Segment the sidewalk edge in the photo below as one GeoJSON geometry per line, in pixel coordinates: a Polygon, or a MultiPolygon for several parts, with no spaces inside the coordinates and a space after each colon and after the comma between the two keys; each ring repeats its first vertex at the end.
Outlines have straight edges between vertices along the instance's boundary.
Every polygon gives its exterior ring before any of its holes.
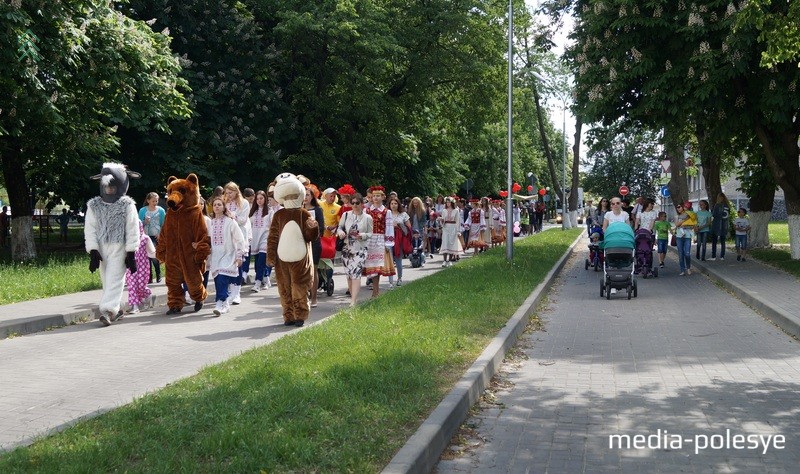
{"type": "Polygon", "coordinates": [[[762,300],[748,288],[738,286],[726,278],[718,271],[701,262],[692,261],[692,266],[698,269],[710,279],[730,292],[738,299],[748,306],[759,312],[764,317],[776,325],[790,335],[800,338],[800,318],[792,315],[787,311],[777,306],[771,302],[762,300]]]}
{"type": "Polygon", "coordinates": [[[565,265],[577,245],[584,235],[580,234],[551,269],[542,282],[537,286],[467,371],[407,442],[395,455],[382,472],[387,474],[429,472],[434,468],[441,454],[446,448],[452,437],[466,418],[470,409],[482,394],[503,361],[506,353],[516,342],[519,335],[525,328],[531,315],[565,265]]]}

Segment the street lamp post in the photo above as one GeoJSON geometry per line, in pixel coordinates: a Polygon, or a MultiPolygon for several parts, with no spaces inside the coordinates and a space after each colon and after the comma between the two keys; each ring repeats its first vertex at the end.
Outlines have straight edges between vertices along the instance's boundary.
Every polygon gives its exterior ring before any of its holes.
{"type": "Polygon", "coordinates": [[[562,131],[563,159],[563,175],[562,198],[562,230],[564,230],[572,226],[567,227],[566,223],[568,206],[566,198],[566,172],[567,162],[566,139],[565,133],[566,123],[566,105],[564,102],[564,106],[562,109],[563,114],[562,131]]]}
{"type": "Polygon", "coordinates": [[[508,11],[508,113],[508,124],[507,147],[508,151],[507,164],[507,186],[508,194],[506,202],[506,255],[507,261],[511,262],[513,258],[513,239],[512,206],[512,128],[513,124],[512,120],[513,90],[513,1],[509,0],[508,11]]]}

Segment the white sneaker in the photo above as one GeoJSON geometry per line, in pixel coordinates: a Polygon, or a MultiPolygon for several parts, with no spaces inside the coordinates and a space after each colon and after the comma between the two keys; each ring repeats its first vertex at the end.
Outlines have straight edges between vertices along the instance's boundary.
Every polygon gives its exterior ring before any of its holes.
{"type": "Polygon", "coordinates": [[[231,293],[230,302],[231,304],[236,305],[240,304],[241,303],[241,299],[240,295],[241,287],[240,285],[233,285],[233,289],[231,293]]]}
{"type": "Polygon", "coordinates": [[[395,286],[393,282],[392,282],[389,283],[389,288],[387,289],[392,290],[396,287],[395,286]]]}
{"type": "Polygon", "coordinates": [[[714,261],[717,259],[714,257],[710,258],[709,257],[708,261],[714,261]]]}
{"type": "Polygon", "coordinates": [[[140,312],[140,310],[139,305],[135,304],[127,311],[130,314],[136,314],[140,312]]]}
{"type": "Polygon", "coordinates": [[[396,283],[396,285],[397,287],[402,286],[402,280],[400,279],[398,279],[396,283]]]}
{"type": "Polygon", "coordinates": [[[262,284],[263,283],[259,280],[256,280],[253,287],[252,287],[251,291],[256,293],[260,292],[262,284]]]}
{"type": "Polygon", "coordinates": [[[224,305],[225,302],[221,300],[217,300],[215,303],[215,308],[212,313],[216,316],[220,316],[222,314],[224,305]]]}
{"type": "Polygon", "coordinates": [[[186,304],[191,305],[195,304],[194,303],[194,301],[192,300],[188,291],[186,291],[184,296],[186,304]]]}
{"type": "Polygon", "coordinates": [[[725,260],[724,257],[720,257],[719,259],[720,261],[724,261],[725,260]]]}
{"type": "Polygon", "coordinates": [[[443,268],[447,267],[449,262],[446,261],[442,263],[441,267],[443,268]]]}
{"type": "Polygon", "coordinates": [[[263,281],[262,286],[267,289],[271,288],[272,286],[271,280],[270,277],[265,277],[263,281]]]}

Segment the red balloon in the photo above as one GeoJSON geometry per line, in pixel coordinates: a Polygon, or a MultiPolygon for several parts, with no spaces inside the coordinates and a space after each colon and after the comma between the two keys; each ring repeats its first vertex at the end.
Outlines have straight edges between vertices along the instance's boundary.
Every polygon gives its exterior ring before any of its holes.
{"type": "Polygon", "coordinates": [[[519,192],[521,189],[522,188],[521,185],[515,182],[512,186],[512,192],[515,193],[519,192]]]}
{"type": "Polygon", "coordinates": [[[528,185],[527,188],[528,192],[532,192],[533,191],[533,187],[532,185],[528,185]]]}
{"type": "Polygon", "coordinates": [[[540,196],[544,196],[546,194],[546,190],[542,188],[542,189],[539,190],[538,193],[540,196]]]}

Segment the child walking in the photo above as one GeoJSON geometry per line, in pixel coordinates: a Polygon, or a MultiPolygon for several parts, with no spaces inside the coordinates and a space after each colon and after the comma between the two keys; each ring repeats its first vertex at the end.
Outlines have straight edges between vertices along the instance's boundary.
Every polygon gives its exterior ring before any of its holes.
{"type": "Polygon", "coordinates": [[[267,203],[267,197],[264,191],[260,190],[256,192],[254,203],[250,212],[250,219],[252,230],[251,255],[255,257],[255,280],[252,292],[260,292],[262,288],[269,288],[269,277],[266,273],[266,257],[267,243],[272,214],[267,203]],[[264,280],[266,274],[266,283],[264,280]]]}
{"type": "Polygon", "coordinates": [[[746,261],[748,241],[748,233],[750,229],[749,219],[746,218],[746,210],[743,208],[739,208],[737,215],[738,217],[734,220],[735,238],[735,244],[737,252],[737,261],[746,261]]]}
{"type": "Polygon", "coordinates": [[[666,212],[662,211],[659,212],[656,220],[653,225],[653,230],[655,234],[657,243],[657,251],[659,259],[659,267],[663,269],[666,255],[669,236],[669,232],[671,228],[671,224],[667,220],[666,212]]]}
{"type": "MultiPolygon", "coordinates": [[[[249,203],[243,196],[237,184],[233,182],[229,182],[224,187],[224,203],[231,216],[237,223],[246,243],[245,249],[242,253],[241,260],[244,261],[246,255],[249,255],[249,245],[251,234],[251,226],[249,218],[250,212],[250,207],[249,203]]],[[[231,299],[230,303],[234,305],[240,304],[241,300],[240,293],[244,278],[241,265],[239,266],[238,273],[239,277],[233,281],[230,293],[231,299]]]]}
{"type": "Polygon", "coordinates": [[[136,273],[132,273],[126,269],[125,280],[128,291],[128,302],[129,308],[127,312],[131,314],[139,313],[144,301],[150,298],[151,292],[148,286],[149,276],[149,265],[151,256],[155,256],[155,248],[151,239],[144,231],[144,227],[141,221],[139,221],[139,233],[140,235],[139,244],[135,253],[135,258],[137,269],[136,273]]]}
{"type": "Polygon", "coordinates": [[[242,257],[247,250],[247,243],[239,226],[230,212],[226,208],[225,201],[220,197],[215,197],[212,203],[213,216],[208,230],[211,241],[211,253],[208,264],[210,276],[214,278],[216,293],[214,315],[219,316],[228,312],[230,308],[228,298],[228,291],[229,285],[233,285],[240,277],[240,269],[242,262],[242,257]]]}

